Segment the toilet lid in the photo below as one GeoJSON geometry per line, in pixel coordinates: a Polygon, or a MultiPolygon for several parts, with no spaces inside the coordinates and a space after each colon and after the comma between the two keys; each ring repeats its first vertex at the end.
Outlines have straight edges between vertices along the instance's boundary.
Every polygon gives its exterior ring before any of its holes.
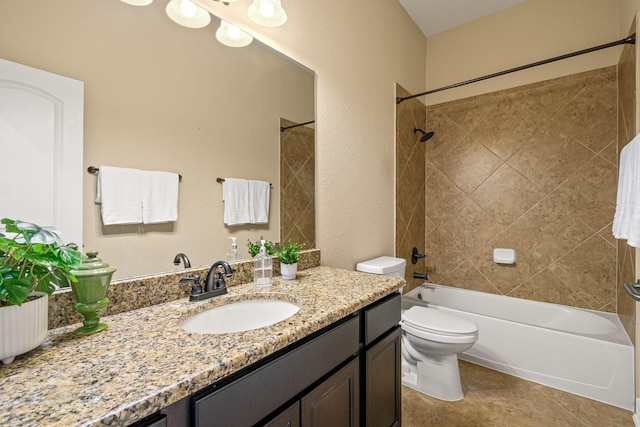
{"type": "Polygon", "coordinates": [[[434,331],[449,334],[470,334],[477,333],[478,329],[476,324],[463,318],[449,314],[441,310],[419,306],[414,306],[409,309],[404,311],[402,315],[402,320],[406,323],[417,329],[421,329],[427,331],[434,331]]]}

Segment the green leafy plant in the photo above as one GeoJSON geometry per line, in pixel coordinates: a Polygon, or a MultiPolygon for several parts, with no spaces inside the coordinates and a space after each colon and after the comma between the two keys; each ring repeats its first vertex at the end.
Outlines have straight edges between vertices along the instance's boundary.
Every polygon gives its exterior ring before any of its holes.
{"type": "Polygon", "coordinates": [[[288,244],[280,248],[277,253],[277,256],[280,262],[286,264],[296,264],[299,260],[299,251],[305,246],[303,242],[303,244],[293,243],[290,239],[288,244]]]}
{"type": "MultiPolygon", "coordinates": [[[[249,255],[252,257],[254,257],[259,253],[261,245],[261,240],[264,240],[263,235],[257,241],[253,242],[248,239],[247,244],[249,255]]],[[[274,243],[268,240],[265,240],[265,249],[267,255],[271,256],[275,254],[275,248],[274,243]]]]}
{"type": "Polygon", "coordinates": [[[57,235],[34,224],[5,218],[0,221],[5,226],[7,234],[12,234],[13,238],[0,233],[0,305],[21,305],[33,290],[44,292],[50,295],[61,282],[78,281],[70,271],[79,266],[82,258],[81,253],[71,246],[65,246],[57,235]]]}

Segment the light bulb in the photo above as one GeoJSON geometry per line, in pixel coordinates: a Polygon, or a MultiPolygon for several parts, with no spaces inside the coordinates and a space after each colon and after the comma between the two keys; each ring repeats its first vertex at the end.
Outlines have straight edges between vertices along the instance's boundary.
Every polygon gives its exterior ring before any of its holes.
{"type": "Polygon", "coordinates": [[[233,25],[229,25],[226,29],[226,32],[229,37],[230,38],[236,40],[240,37],[241,33],[241,31],[237,26],[233,25]]]}
{"type": "Polygon", "coordinates": [[[190,18],[195,16],[196,12],[196,5],[190,0],[182,0],[180,4],[180,10],[183,15],[190,18]]]}
{"type": "Polygon", "coordinates": [[[260,12],[261,15],[266,18],[270,18],[274,16],[275,12],[275,8],[273,3],[270,1],[262,1],[259,6],[260,12]]]}

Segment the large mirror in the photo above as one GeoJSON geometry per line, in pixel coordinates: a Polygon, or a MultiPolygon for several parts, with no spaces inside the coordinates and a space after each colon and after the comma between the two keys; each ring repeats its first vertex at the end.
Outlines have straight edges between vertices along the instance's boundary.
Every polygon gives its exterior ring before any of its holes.
{"type": "MultiPolygon", "coordinates": [[[[282,165],[281,158],[287,153],[298,161],[302,154],[300,147],[280,148],[281,143],[303,141],[313,155],[313,125],[280,132],[282,124],[301,123],[314,120],[314,73],[256,41],[244,48],[222,46],[215,38],[217,19],[203,29],[190,29],[174,24],[165,13],[166,0],[157,0],[147,7],[135,7],[116,0],[23,0],[1,2],[0,58],[84,81],[83,249],[98,251],[101,258],[118,269],[114,279],[161,272],[183,267],[173,265],[174,254],[186,253],[193,266],[203,266],[226,257],[232,236],[237,238],[240,254],[247,259],[246,242],[264,237],[275,242],[286,236],[295,240],[307,238],[304,232],[281,228],[292,221],[281,221],[281,195],[293,209],[288,215],[305,218],[304,227],[313,230],[313,210],[313,168],[297,169],[282,165]],[[94,204],[97,176],[86,172],[87,167],[102,165],[177,172],[181,174],[178,221],[164,224],[103,226],[100,216],[100,205],[94,204]],[[269,224],[226,227],[223,222],[222,186],[216,179],[228,177],[264,180],[272,183],[269,224]],[[283,173],[287,184],[295,183],[288,192],[280,183],[283,173]],[[312,179],[303,184],[292,178],[291,174],[312,179]],[[304,192],[307,197],[304,201],[296,201],[295,196],[304,192]]],[[[308,247],[314,245],[315,237],[309,235],[308,247]]]]}

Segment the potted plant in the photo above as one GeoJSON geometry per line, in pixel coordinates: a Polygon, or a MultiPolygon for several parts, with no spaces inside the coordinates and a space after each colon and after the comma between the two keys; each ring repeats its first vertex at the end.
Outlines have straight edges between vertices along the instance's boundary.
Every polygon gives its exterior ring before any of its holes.
{"type": "Polygon", "coordinates": [[[76,280],[71,270],[80,264],[81,254],[73,247],[65,246],[56,234],[31,223],[4,218],[0,222],[5,225],[7,235],[0,233],[0,336],[4,337],[0,344],[0,360],[5,364],[11,363],[15,357],[39,346],[46,338],[48,330],[48,296],[61,284],[68,285],[68,281],[76,280]]]}
{"type": "Polygon", "coordinates": [[[253,242],[248,239],[247,244],[249,255],[253,258],[259,253],[261,245],[261,240],[265,240],[265,249],[267,255],[272,256],[275,254],[275,247],[272,241],[266,240],[261,236],[257,241],[253,242]]]}
{"type": "Polygon", "coordinates": [[[299,252],[304,246],[304,244],[293,243],[290,239],[288,244],[281,247],[277,252],[277,257],[281,263],[280,268],[281,275],[283,280],[291,280],[295,279],[297,272],[297,264],[299,260],[299,252]]]}

